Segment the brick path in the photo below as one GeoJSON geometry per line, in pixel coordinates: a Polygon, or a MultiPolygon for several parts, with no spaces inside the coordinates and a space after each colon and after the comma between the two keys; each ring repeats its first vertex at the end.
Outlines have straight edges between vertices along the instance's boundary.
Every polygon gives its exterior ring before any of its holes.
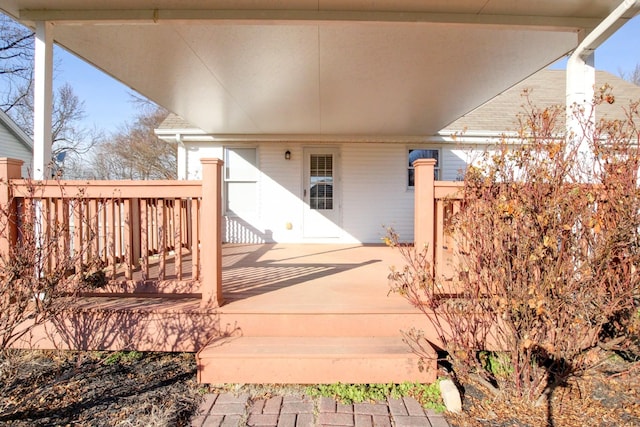
{"type": "Polygon", "coordinates": [[[312,398],[304,396],[277,396],[266,399],[251,400],[248,394],[237,395],[229,394],[208,394],[196,415],[192,420],[192,427],[231,427],[244,426],[267,427],[313,427],[318,426],[379,427],[450,427],[443,415],[424,409],[412,398],[392,399],[378,403],[364,403],[349,405],[341,404],[330,398],[312,398]]]}

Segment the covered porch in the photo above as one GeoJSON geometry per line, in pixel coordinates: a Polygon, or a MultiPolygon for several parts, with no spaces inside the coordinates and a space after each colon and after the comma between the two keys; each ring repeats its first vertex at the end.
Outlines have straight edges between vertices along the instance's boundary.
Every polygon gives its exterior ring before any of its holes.
{"type": "MultiPolygon", "coordinates": [[[[402,267],[403,261],[398,251],[383,245],[345,244],[268,244],[252,245],[222,244],[219,201],[221,186],[215,184],[221,165],[214,162],[203,182],[187,181],[144,183],[124,182],[118,183],[61,181],[36,185],[14,177],[20,162],[3,161],[8,191],[3,193],[6,205],[14,207],[15,229],[2,235],[4,248],[19,241],[30,218],[41,218],[43,247],[52,249],[45,257],[45,268],[52,271],[70,261],[74,278],[83,277],[91,260],[98,258],[107,282],[90,289],[83,288],[70,306],[47,323],[32,330],[21,343],[22,347],[164,351],[199,351],[199,381],[211,383],[240,382],[284,382],[297,383],[434,381],[436,364],[421,372],[417,357],[403,341],[401,332],[414,327],[424,328],[424,315],[398,295],[390,294],[387,278],[391,266],[402,267]]],[[[428,160],[416,167],[416,198],[432,197],[430,204],[416,203],[416,240],[432,248],[428,254],[442,271],[450,262],[451,247],[447,246],[446,216],[454,212],[455,194],[460,183],[441,183],[433,180],[433,162],[428,160]]]]}

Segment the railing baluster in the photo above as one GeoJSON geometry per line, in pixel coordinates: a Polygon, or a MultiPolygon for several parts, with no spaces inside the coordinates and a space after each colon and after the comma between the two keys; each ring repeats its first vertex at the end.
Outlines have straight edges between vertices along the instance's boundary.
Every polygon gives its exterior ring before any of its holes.
{"type": "Polygon", "coordinates": [[[434,238],[435,240],[434,244],[435,248],[435,271],[438,276],[442,276],[444,272],[444,212],[445,212],[443,199],[436,200],[435,219],[435,234],[434,238]]]}
{"type": "Polygon", "coordinates": [[[71,255],[71,231],[69,225],[69,201],[66,199],[58,199],[56,202],[58,206],[57,213],[58,217],[55,226],[55,232],[58,236],[58,241],[62,246],[60,247],[61,251],[58,260],[63,263],[67,261],[71,255]]]}
{"type": "Polygon", "coordinates": [[[83,219],[82,211],[83,209],[83,204],[81,199],[77,199],[73,201],[73,254],[75,258],[76,273],[79,274],[83,271],[82,255],[83,229],[82,225],[83,219]]]}
{"type": "Polygon", "coordinates": [[[140,261],[143,280],[147,280],[149,277],[149,233],[150,228],[149,224],[150,206],[150,199],[140,199],[140,228],[141,232],[140,239],[141,259],[140,261]]]}
{"type": "Polygon", "coordinates": [[[117,274],[117,259],[116,246],[115,205],[115,201],[111,199],[106,202],[107,219],[106,230],[108,238],[108,244],[109,264],[111,268],[111,278],[115,281],[117,274]]]}
{"type": "Polygon", "coordinates": [[[109,259],[109,249],[108,226],[108,215],[109,205],[108,200],[104,199],[101,201],[101,205],[100,222],[101,226],[100,230],[101,250],[101,254],[102,260],[107,266],[109,259]]]}
{"type": "Polygon", "coordinates": [[[41,200],[42,212],[42,244],[45,249],[44,269],[48,272],[53,266],[52,256],[54,255],[52,249],[53,240],[51,207],[50,206],[52,200],[48,198],[41,200]]]}
{"type": "Polygon", "coordinates": [[[89,255],[92,257],[99,257],[99,203],[97,199],[92,199],[90,203],[90,209],[89,213],[90,217],[90,248],[89,255]]]}
{"type": "Polygon", "coordinates": [[[164,199],[158,199],[157,203],[158,221],[158,235],[159,265],[158,280],[164,280],[166,271],[165,272],[166,264],[166,253],[165,249],[167,245],[166,229],[167,225],[164,199]]]}
{"type": "Polygon", "coordinates": [[[191,238],[192,272],[192,279],[196,280],[200,280],[200,256],[199,237],[200,235],[199,230],[200,200],[197,198],[192,198],[190,205],[191,215],[190,213],[191,223],[191,238]]]}
{"type": "Polygon", "coordinates": [[[151,247],[153,255],[158,254],[158,239],[159,235],[158,216],[158,199],[154,199],[152,204],[151,227],[151,247]]]}
{"type": "Polygon", "coordinates": [[[122,223],[123,227],[123,243],[124,255],[123,253],[125,269],[125,278],[129,280],[133,278],[133,261],[132,263],[133,255],[132,232],[131,223],[132,219],[131,214],[131,198],[125,198],[123,206],[123,219],[122,223]]]}
{"type": "Polygon", "coordinates": [[[177,280],[182,280],[182,204],[180,199],[175,199],[173,208],[174,212],[174,242],[175,264],[175,274],[177,280]]]}

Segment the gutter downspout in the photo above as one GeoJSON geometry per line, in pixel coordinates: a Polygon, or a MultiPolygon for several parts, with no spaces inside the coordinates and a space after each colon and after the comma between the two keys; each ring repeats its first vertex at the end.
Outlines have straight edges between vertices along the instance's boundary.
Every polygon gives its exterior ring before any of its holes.
{"type": "Polygon", "coordinates": [[[589,113],[587,109],[593,100],[595,80],[594,51],[630,19],[640,12],[640,0],[625,0],[613,11],[592,31],[583,39],[568,59],[566,70],[566,85],[567,135],[580,143],[579,153],[588,153],[589,149],[584,133],[584,129],[580,125],[585,113],[589,113]],[[575,106],[582,111],[583,117],[574,114],[575,106]]]}
{"type": "Polygon", "coordinates": [[[177,147],[177,153],[176,157],[177,163],[177,180],[187,180],[187,175],[188,167],[187,162],[188,160],[186,148],[183,142],[182,135],[176,132],[175,139],[177,147]]]}

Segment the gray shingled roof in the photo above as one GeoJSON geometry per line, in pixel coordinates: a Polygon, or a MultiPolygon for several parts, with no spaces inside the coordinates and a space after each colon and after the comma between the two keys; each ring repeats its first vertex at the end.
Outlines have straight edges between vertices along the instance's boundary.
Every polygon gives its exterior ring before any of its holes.
{"type": "Polygon", "coordinates": [[[162,130],[185,129],[199,129],[190,123],[186,120],[179,116],[171,112],[164,121],[158,126],[158,130],[162,130]]]}
{"type": "MultiPolygon", "coordinates": [[[[516,114],[522,111],[526,99],[522,96],[523,90],[528,89],[530,94],[530,98],[536,107],[545,107],[553,105],[563,105],[565,101],[565,82],[566,74],[565,70],[542,70],[450,124],[445,129],[451,131],[484,132],[504,132],[516,129],[516,114]]],[[[640,101],[640,87],[604,71],[596,71],[596,84],[598,88],[606,83],[612,86],[616,101],[613,105],[603,104],[598,108],[598,117],[615,118],[623,118],[623,107],[628,106],[630,101],[640,101]]],[[[183,129],[198,129],[196,127],[176,114],[171,113],[159,126],[158,130],[183,129]]]]}
{"type": "MultiPolygon", "coordinates": [[[[485,131],[502,132],[516,130],[516,115],[523,110],[526,99],[522,94],[526,88],[529,92],[529,97],[535,107],[542,108],[555,105],[565,105],[566,91],[565,84],[566,70],[542,70],[506,91],[447,126],[446,130],[455,131],[480,132],[485,131]]],[[[630,102],[640,100],[640,87],[604,71],[596,71],[596,87],[600,87],[606,83],[612,87],[615,103],[611,105],[604,103],[597,107],[597,118],[620,119],[624,118],[624,107],[628,107],[630,102]]]]}

